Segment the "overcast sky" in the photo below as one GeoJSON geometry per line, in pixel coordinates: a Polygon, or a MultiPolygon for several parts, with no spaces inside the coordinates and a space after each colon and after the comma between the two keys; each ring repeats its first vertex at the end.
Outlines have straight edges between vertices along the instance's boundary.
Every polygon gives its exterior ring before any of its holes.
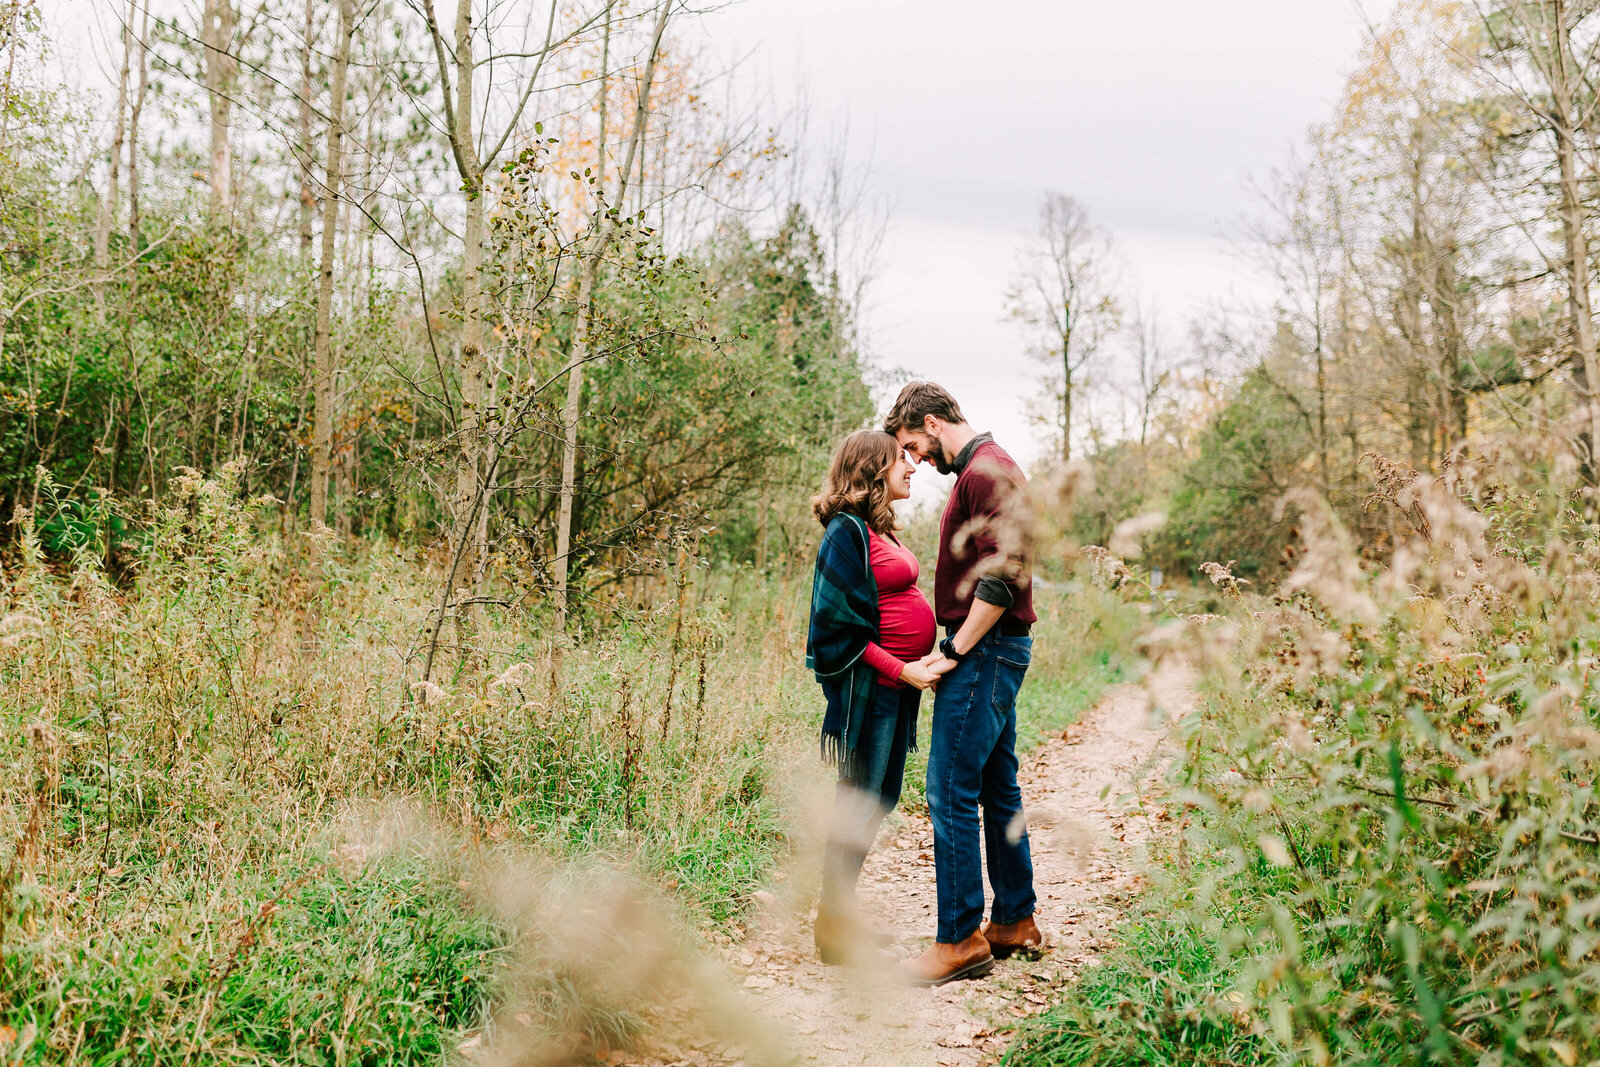
{"type": "MultiPolygon", "coordinates": [[[[1039,391],[1036,366],[1024,356],[1024,337],[1003,318],[1003,294],[1042,193],[1052,189],[1075,197],[1109,230],[1128,267],[1130,290],[1157,302],[1174,339],[1190,316],[1213,303],[1265,295],[1227,235],[1255,207],[1248,183],[1283,164],[1311,124],[1329,116],[1361,44],[1365,17],[1382,18],[1390,0],[1237,0],[1149,0],[1122,4],[1093,0],[743,0],[704,21],[713,49],[728,57],[743,56],[776,87],[804,83],[819,115],[849,116],[856,157],[874,165],[874,187],[895,202],[866,325],[877,363],[939,380],[957,396],[974,426],[991,430],[1024,463],[1038,456],[1045,442],[1022,418],[1026,397],[1039,391]]],[[[938,478],[924,467],[917,497],[926,499],[938,478]]]]}

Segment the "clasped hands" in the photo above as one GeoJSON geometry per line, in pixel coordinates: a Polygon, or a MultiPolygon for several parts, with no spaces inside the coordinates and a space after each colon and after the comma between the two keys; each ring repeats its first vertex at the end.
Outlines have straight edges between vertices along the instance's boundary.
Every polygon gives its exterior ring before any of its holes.
{"type": "Polygon", "coordinates": [[[944,674],[955,668],[956,662],[947,658],[936,649],[921,659],[906,664],[900,675],[901,680],[921,690],[933,689],[944,674]]]}

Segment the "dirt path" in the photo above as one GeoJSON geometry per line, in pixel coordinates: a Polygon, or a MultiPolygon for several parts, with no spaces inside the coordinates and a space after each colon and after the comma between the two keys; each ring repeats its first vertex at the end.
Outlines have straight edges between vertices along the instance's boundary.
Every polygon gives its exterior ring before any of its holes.
{"type": "MultiPolygon", "coordinates": [[[[1191,677],[1182,667],[1167,667],[1140,685],[1120,686],[1062,736],[1048,740],[1024,764],[1021,781],[1028,814],[1039,906],[1038,921],[1054,947],[1040,959],[1003,961],[988,978],[927,990],[886,987],[881,977],[822,966],[815,957],[805,917],[776,918],[724,952],[741,979],[748,1009],[790,1037],[799,1064],[973,1065],[992,1061],[1003,1050],[1011,1026],[1057,999],[1052,990],[1072,981],[1106,943],[1126,901],[1138,890],[1148,823],[1126,800],[1134,780],[1149,781],[1161,764],[1162,725],[1192,702],[1191,677]]],[[[903,816],[880,840],[864,871],[860,894],[866,919],[880,928],[901,933],[894,953],[909,956],[925,947],[934,929],[934,873],[931,825],[924,816],[903,816]]],[[[737,1049],[690,1057],[691,1064],[737,1060],[737,1049]]]]}

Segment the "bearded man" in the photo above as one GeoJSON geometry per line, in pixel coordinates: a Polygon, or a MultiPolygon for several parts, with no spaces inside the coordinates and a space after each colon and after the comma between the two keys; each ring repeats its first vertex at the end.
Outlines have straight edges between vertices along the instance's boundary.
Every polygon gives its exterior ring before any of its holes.
{"type": "Polygon", "coordinates": [[[1028,836],[1017,774],[1016,699],[1031,660],[1033,515],[1023,471],[988,433],[975,433],[948,391],[931,382],[911,382],[901,392],[883,426],[915,460],[957,477],[942,518],[935,580],[934,613],[946,636],[927,662],[940,677],[935,694],[926,791],[934,832],[938,913],[936,943],[924,953],[900,964],[914,984],[935,985],[988,974],[996,961],[1019,950],[1043,948],[1044,939],[1033,918],[1036,903],[1028,836]],[[994,896],[989,922],[984,924],[983,856],[994,896]]]}

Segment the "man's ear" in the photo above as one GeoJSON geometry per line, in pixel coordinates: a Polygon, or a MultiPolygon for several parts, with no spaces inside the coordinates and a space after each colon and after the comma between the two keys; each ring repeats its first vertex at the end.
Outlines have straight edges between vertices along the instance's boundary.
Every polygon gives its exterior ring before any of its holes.
{"type": "Polygon", "coordinates": [[[942,427],[941,420],[931,414],[927,414],[924,419],[923,431],[933,437],[937,437],[942,427]]]}

